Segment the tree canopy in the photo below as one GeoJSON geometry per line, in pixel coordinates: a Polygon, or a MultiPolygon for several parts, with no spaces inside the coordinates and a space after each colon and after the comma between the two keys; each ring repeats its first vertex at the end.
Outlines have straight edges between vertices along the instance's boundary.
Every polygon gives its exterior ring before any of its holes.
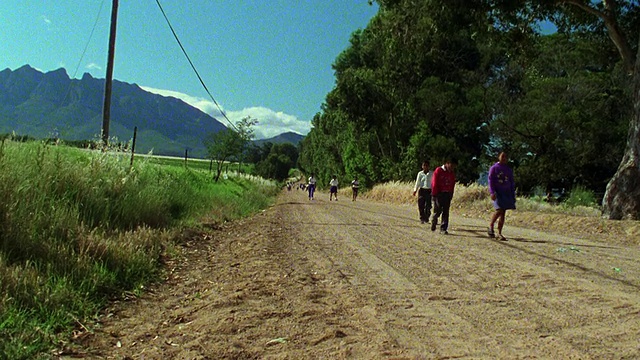
{"type": "Polygon", "coordinates": [[[312,120],[313,128],[301,145],[299,168],[322,176],[357,177],[366,185],[393,180],[412,179],[425,158],[435,167],[450,155],[459,159],[458,179],[465,183],[476,181],[488,168],[499,151],[510,151],[521,193],[527,193],[537,186],[570,188],[576,185],[584,186],[602,195],[624,156],[630,119],[635,119],[632,68],[636,58],[640,12],[637,1],[609,1],[605,4],[587,1],[523,0],[379,0],[379,12],[366,27],[353,33],[348,47],[336,59],[333,65],[337,84],[327,95],[321,111],[312,120]],[[552,34],[541,34],[541,21],[553,21],[559,31],[552,34]]]}

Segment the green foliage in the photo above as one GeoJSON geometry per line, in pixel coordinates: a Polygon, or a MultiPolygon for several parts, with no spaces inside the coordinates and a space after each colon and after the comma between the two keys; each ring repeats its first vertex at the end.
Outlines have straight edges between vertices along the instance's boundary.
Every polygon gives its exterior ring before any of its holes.
{"type": "Polygon", "coordinates": [[[624,149],[626,129],[631,112],[631,95],[625,90],[627,78],[613,67],[610,57],[602,54],[610,53],[611,49],[597,40],[574,36],[554,35],[540,39],[530,51],[538,56],[526,67],[522,67],[520,58],[505,67],[506,78],[494,85],[504,90],[500,104],[496,104],[497,114],[490,126],[496,138],[494,144],[496,148],[509,149],[517,167],[519,187],[526,191],[537,185],[548,187],[569,187],[576,182],[583,183],[590,188],[603,191],[606,183],[613,174],[624,149]]]}
{"type": "Polygon", "coordinates": [[[213,179],[218,182],[225,163],[226,162],[234,157],[239,157],[242,152],[244,142],[240,136],[239,133],[232,129],[227,129],[214,133],[210,134],[207,139],[207,148],[210,159],[214,161],[216,165],[216,169],[213,179]]]}
{"type": "Polygon", "coordinates": [[[158,278],[161,265],[159,260],[166,248],[171,246],[173,229],[209,211],[214,221],[224,221],[249,214],[267,206],[278,189],[272,184],[259,185],[255,180],[235,177],[214,184],[206,170],[192,170],[183,166],[155,165],[145,159],[137,159],[131,168],[129,155],[112,151],[94,152],[34,142],[24,144],[5,140],[0,147],[0,239],[0,353],[10,358],[33,358],[56,342],[56,336],[71,329],[78,319],[91,318],[108,299],[125,291],[139,291],[141,286],[158,278]]]}
{"type": "Polygon", "coordinates": [[[335,60],[336,86],[327,96],[323,112],[314,117],[312,130],[302,143],[300,166],[306,173],[315,172],[320,180],[335,173],[339,176],[358,176],[364,184],[405,179],[413,176],[423,158],[433,159],[435,163],[452,154],[462,160],[459,172],[460,180],[467,182],[477,178],[478,159],[489,136],[481,125],[487,120],[479,87],[487,81],[480,50],[474,39],[485,27],[477,27],[475,16],[479,14],[474,7],[447,6],[448,3],[399,1],[379,12],[366,29],[354,33],[349,47],[335,60]]]}
{"type": "Polygon", "coordinates": [[[569,193],[568,197],[565,201],[566,206],[573,208],[578,206],[591,207],[596,207],[596,198],[594,192],[585,188],[584,186],[575,186],[569,193]]]}
{"type": "MultiPolygon", "coordinates": [[[[335,60],[336,87],[327,94],[322,110],[312,121],[313,128],[301,145],[299,167],[306,173],[314,172],[320,180],[336,173],[340,177],[358,175],[364,185],[412,178],[425,158],[435,167],[450,155],[458,158],[457,179],[464,183],[476,182],[482,169],[494,162],[498,152],[506,150],[512,159],[520,190],[527,193],[535,186],[568,188],[577,183],[601,193],[616,169],[624,148],[632,104],[630,80],[615,48],[596,18],[587,16],[574,6],[557,7],[558,2],[542,0],[486,1],[425,1],[394,0],[380,1],[381,9],[365,29],[354,32],[349,45],[335,60]],[[537,33],[537,20],[549,19],[572,26],[561,26],[561,33],[543,36],[537,33]]],[[[629,25],[638,23],[640,7],[626,4],[618,9],[624,32],[633,28],[629,25]]],[[[635,31],[630,38],[638,39],[635,31]]]]}
{"type": "Polygon", "coordinates": [[[213,179],[218,182],[225,164],[228,160],[233,159],[239,162],[243,160],[247,153],[247,148],[248,144],[254,136],[253,127],[258,121],[249,117],[245,117],[236,123],[233,129],[229,128],[213,133],[209,134],[205,142],[208,152],[209,158],[213,160],[216,164],[216,171],[213,179]]]}
{"type": "Polygon", "coordinates": [[[287,143],[280,144],[273,144],[266,157],[258,161],[255,166],[255,173],[259,176],[266,178],[282,181],[288,178],[290,170],[295,167],[298,159],[298,149],[293,144],[287,143]]]}

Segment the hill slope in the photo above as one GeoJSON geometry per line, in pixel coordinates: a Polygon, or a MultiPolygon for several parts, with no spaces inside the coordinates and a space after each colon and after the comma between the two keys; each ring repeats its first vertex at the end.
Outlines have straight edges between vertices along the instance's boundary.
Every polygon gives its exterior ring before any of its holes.
{"type": "MultiPolygon", "coordinates": [[[[43,73],[26,65],[13,71],[7,69],[0,71],[0,133],[14,132],[20,135],[29,135],[38,138],[58,137],[64,140],[85,140],[99,137],[102,125],[102,113],[104,86],[105,80],[94,78],[86,72],[81,79],[70,79],[64,69],[43,73]]],[[[206,150],[202,140],[208,133],[216,132],[226,127],[212,117],[178,99],[147,92],[136,85],[114,80],[112,94],[110,136],[126,142],[132,138],[134,127],[139,128],[136,143],[136,152],[143,153],[153,150],[154,154],[171,155],[183,155],[186,148],[192,156],[205,157],[206,150]]]]}
{"type": "Polygon", "coordinates": [[[286,143],[290,143],[296,145],[298,145],[303,138],[304,140],[304,136],[294,132],[286,132],[271,138],[258,140],[255,140],[254,143],[259,146],[265,143],[279,144],[286,143]]]}

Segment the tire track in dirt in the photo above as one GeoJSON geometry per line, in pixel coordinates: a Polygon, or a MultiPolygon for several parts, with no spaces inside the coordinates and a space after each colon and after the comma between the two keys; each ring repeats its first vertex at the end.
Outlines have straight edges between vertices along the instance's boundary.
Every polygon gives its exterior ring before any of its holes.
{"type": "Polygon", "coordinates": [[[115,304],[93,333],[77,339],[82,348],[75,353],[101,359],[260,359],[264,358],[313,359],[441,359],[462,358],[485,359],[605,359],[640,358],[640,249],[627,245],[561,236],[506,226],[509,242],[493,241],[485,237],[486,222],[454,216],[448,237],[432,233],[427,225],[418,224],[415,206],[397,206],[364,201],[325,201],[322,193],[312,202],[301,191],[283,192],[275,206],[255,217],[187,235],[180,253],[170,263],[167,281],[136,301],[115,304]]]}
{"type": "Polygon", "coordinates": [[[409,215],[413,210],[384,205],[393,212],[384,217],[385,210],[360,210],[357,205],[341,206],[319,202],[315,206],[331,206],[330,212],[315,209],[315,226],[323,226],[322,233],[331,232],[325,241],[329,250],[334,246],[331,239],[342,239],[350,251],[338,250],[329,254],[336,258],[343,258],[344,265],[354,273],[352,283],[363,295],[375,299],[385,298],[379,305],[394,315],[389,316],[390,332],[409,339],[404,345],[417,351],[445,357],[469,356],[474,357],[495,357],[497,351],[505,358],[536,356],[589,358],[614,357],[626,353],[637,354],[639,350],[637,320],[631,324],[629,320],[638,312],[637,282],[618,278],[601,270],[608,258],[625,263],[631,274],[638,269],[627,249],[575,239],[552,237],[527,230],[516,230],[516,241],[503,243],[477,237],[485,231],[480,222],[454,218],[453,234],[468,232],[472,235],[443,237],[422,229],[409,215]],[[584,264],[563,259],[555,253],[555,246],[568,244],[581,249],[595,249],[594,254],[584,264]],[[440,330],[434,330],[434,323],[423,319],[434,313],[447,320],[440,330]],[[415,321],[410,314],[414,309],[423,320],[419,331],[406,331],[407,324],[414,326],[415,321]],[[599,348],[595,345],[605,337],[613,346],[599,348]],[[417,261],[428,263],[417,267],[413,263],[417,261]],[[442,342],[452,345],[443,350],[442,342]],[[370,229],[377,229],[373,237],[370,229]],[[349,251],[353,256],[342,256],[349,251]],[[603,290],[601,285],[613,288],[603,290]],[[432,344],[427,340],[435,338],[432,344]]]}

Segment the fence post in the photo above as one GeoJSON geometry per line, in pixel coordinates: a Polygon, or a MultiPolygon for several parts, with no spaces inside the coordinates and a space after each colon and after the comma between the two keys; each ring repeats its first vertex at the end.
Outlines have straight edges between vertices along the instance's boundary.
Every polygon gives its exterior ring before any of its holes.
{"type": "Polygon", "coordinates": [[[137,135],[137,127],[138,126],[134,127],[134,131],[131,150],[130,169],[133,165],[135,152],[135,147],[137,135]]]}

